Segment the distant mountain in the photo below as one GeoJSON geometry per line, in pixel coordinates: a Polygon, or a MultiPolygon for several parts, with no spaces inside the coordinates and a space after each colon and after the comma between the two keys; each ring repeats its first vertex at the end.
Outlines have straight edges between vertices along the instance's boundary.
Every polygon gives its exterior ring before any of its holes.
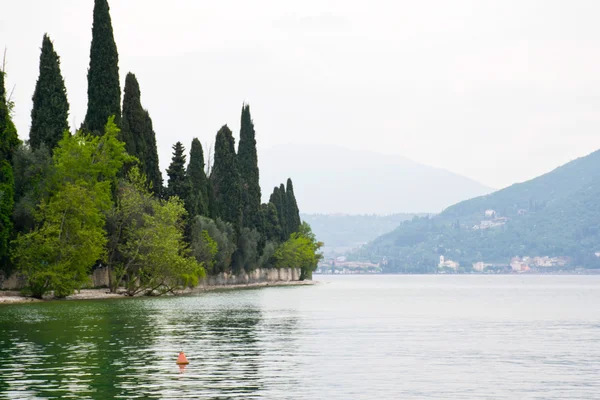
{"type": "Polygon", "coordinates": [[[571,267],[600,268],[600,259],[595,253],[600,251],[600,150],[587,156],[577,159],[544,175],[524,183],[516,184],[494,193],[458,203],[432,218],[419,218],[404,223],[394,231],[378,238],[361,249],[362,256],[373,260],[387,259],[388,271],[409,271],[430,272],[436,270],[440,256],[458,262],[467,270],[476,262],[508,264],[512,256],[529,256],[569,257],[571,267]]]}
{"type": "Polygon", "coordinates": [[[489,193],[493,190],[473,180],[448,171],[423,165],[400,156],[384,155],[371,152],[351,150],[335,146],[313,146],[283,145],[269,149],[261,150],[259,160],[263,197],[266,201],[274,186],[292,177],[300,210],[305,213],[385,214],[404,213],[438,213],[446,207],[459,201],[489,193]]]}
{"type": "Polygon", "coordinates": [[[340,255],[369,242],[380,236],[393,230],[403,222],[411,219],[416,216],[425,216],[421,214],[361,215],[330,214],[301,214],[302,220],[310,224],[319,241],[326,243],[322,250],[326,256],[340,255]]]}

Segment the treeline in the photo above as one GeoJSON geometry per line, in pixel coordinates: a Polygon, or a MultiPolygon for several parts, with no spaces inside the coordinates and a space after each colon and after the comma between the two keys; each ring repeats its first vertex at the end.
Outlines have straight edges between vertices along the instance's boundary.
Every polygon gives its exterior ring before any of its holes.
{"type": "Polygon", "coordinates": [[[39,76],[33,97],[32,120],[28,141],[20,141],[11,118],[13,106],[5,91],[4,71],[0,71],[0,258],[5,275],[18,270],[26,279],[32,296],[40,297],[52,290],[57,297],[63,297],[88,284],[90,270],[100,266],[109,266],[111,291],[123,286],[131,296],[140,293],[165,293],[196,284],[204,274],[251,271],[256,268],[298,267],[302,269],[301,279],[309,279],[320,258],[320,246],[307,223],[302,224],[291,178],[273,190],[268,203],[261,203],[256,135],[249,105],[242,105],[240,139],[237,149],[231,130],[225,125],[217,132],[212,163],[207,161],[200,141],[196,138],[191,142],[188,162],[184,145],[180,142],[175,143],[165,186],[159,166],[155,132],[149,112],[142,107],[140,86],[134,74],[127,73],[121,109],[118,58],[107,0],[95,0],[88,80],[88,106],[84,122],[76,134],[70,135],[68,122],[69,106],[59,58],[49,37],[45,34],[42,44],[39,76]]]}

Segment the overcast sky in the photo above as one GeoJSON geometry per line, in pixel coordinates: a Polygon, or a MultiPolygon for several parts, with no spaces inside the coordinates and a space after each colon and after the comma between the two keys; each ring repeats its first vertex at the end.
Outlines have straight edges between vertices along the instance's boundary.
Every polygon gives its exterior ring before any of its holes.
{"type": "MultiPolygon", "coordinates": [[[[242,101],[250,102],[260,148],[285,143],[338,144],[351,148],[403,155],[421,163],[444,168],[498,188],[539,175],[559,165],[600,148],[600,1],[479,1],[440,0],[402,1],[306,0],[293,2],[278,0],[233,1],[169,0],[109,0],[115,37],[119,51],[121,82],[129,70],[136,74],[141,85],[143,106],[151,112],[157,136],[162,169],[170,162],[171,144],[180,139],[187,147],[194,136],[206,143],[213,141],[216,131],[226,122],[237,135],[242,101]]],[[[39,50],[44,32],[49,33],[61,58],[71,109],[70,124],[78,127],[85,115],[93,0],[0,0],[0,46],[8,49],[7,77],[16,105],[16,124],[23,139],[29,134],[31,99],[38,73],[39,50]]]]}

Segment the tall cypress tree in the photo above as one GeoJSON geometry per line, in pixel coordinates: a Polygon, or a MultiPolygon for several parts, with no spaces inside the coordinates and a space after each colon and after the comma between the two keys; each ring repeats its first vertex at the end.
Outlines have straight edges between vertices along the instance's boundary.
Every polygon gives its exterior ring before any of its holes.
{"type": "Polygon", "coordinates": [[[186,162],[185,149],[181,142],[177,142],[173,147],[173,154],[172,161],[167,171],[169,177],[168,184],[167,193],[169,197],[177,196],[184,201],[188,197],[189,189],[189,183],[186,175],[185,166],[186,162]]]}
{"type": "Polygon", "coordinates": [[[153,129],[153,125],[148,111],[144,110],[141,103],[141,93],[139,84],[134,74],[128,73],[126,78],[123,102],[123,113],[121,134],[121,138],[126,144],[126,148],[129,154],[136,156],[140,162],[142,170],[151,184],[153,192],[157,194],[161,192],[162,184],[162,174],[159,169],[158,156],[156,141],[156,135],[153,129]]]}
{"type": "Polygon", "coordinates": [[[9,241],[13,232],[13,224],[11,218],[14,207],[14,193],[15,187],[12,163],[13,154],[20,143],[15,126],[12,121],[10,114],[10,107],[7,101],[5,87],[4,76],[4,72],[0,69],[0,193],[2,194],[0,200],[0,269],[6,270],[8,263],[9,241]]]}
{"type": "Polygon", "coordinates": [[[270,241],[279,242],[282,237],[281,226],[279,220],[276,206],[271,202],[267,204],[261,204],[261,212],[263,221],[262,224],[262,233],[266,241],[270,241]]]}
{"type": "Polygon", "coordinates": [[[37,149],[44,143],[48,149],[53,149],[63,137],[64,132],[69,130],[68,121],[69,107],[64,80],[60,68],[60,59],[54,49],[53,44],[46,33],[43,38],[40,59],[39,76],[33,96],[33,107],[31,113],[32,122],[29,135],[31,148],[37,149]]]}
{"type": "Polygon", "coordinates": [[[187,169],[187,176],[189,180],[190,192],[187,200],[186,201],[186,206],[191,217],[198,215],[208,216],[208,184],[205,172],[205,166],[203,149],[200,141],[196,138],[194,138],[191,145],[189,163],[187,169]]]}
{"type": "Polygon", "coordinates": [[[153,124],[149,114],[146,110],[145,112],[145,144],[146,148],[145,165],[145,172],[148,180],[152,185],[152,191],[157,195],[161,193],[163,189],[163,178],[159,166],[159,160],[156,139],[156,135],[153,129],[153,124]]]}
{"type": "Polygon", "coordinates": [[[286,192],[285,187],[283,183],[281,183],[278,191],[281,198],[281,207],[280,211],[279,216],[283,230],[284,235],[284,240],[287,240],[292,232],[290,229],[290,226],[288,226],[288,204],[286,192]]]}
{"type": "Polygon", "coordinates": [[[291,178],[288,178],[286,187],[287,225],[289,233],[293,233],[298,232],[301,224],[301,220],[299,210],[295,196],[294,192],[293,185],[291,178]]]}
{"type": "Polygon", "coordinates": [[[120,126],[121,114],[120,108],[121,94],[119,78],[118,55],[116,44],[114,38],[109,8],[107,0],[95,0],[93,15],[92,40],[90,54],[90,64],[88,72],[88,108],[83,126],[85,130],[101,135],[104,131],[104,127],[110,116],[115,116],[115,122],[120,126]]]}
{"type": "Polygon", "coordinates": [[[144,110],[141,104],[141,94],[139,84],[134,74],[128,73],[126,77],[123,100],[122,119],[121,140],[125,142],[127,152],[139,159],[142,166],[144,166],[145,156],[145,143],[144,136],[146,127],[145,114],[144,110]]]}
{"type": "Polygon", "coordinates": [[[212,175],[213,192],[219,217],[225,221],[233,224],[239,233],[242,223],[242,194],[240,177],[236,159],[235,146],[235,141],[231,131],[225,124],[218,132],[216,137],[214,159],[214,165],[212,175]]]}
{"type": "Polygon", "coordinates": [[[238,150],[238,163],[240,174],[242,180],[243,202],[244,226],[252,228],[261,229],[260,222],[261,192],[259,181],[259,172],[254,125],[251,117],[249,105],[245,104],[242,109],[241,120],[240,140],[238,150]]]}
{"type": "Polygon", "coordinates": [[[284,241],[288,239],[288,233],[286,225],[287,219],[287,215],[285,211],[283,199],[285,196],[285,191],[281,192],[280,187],[275,187],[270,197],[269,203],[272,204],[277,212],[277,219],[279,223],[280,240],[284,241]]]}

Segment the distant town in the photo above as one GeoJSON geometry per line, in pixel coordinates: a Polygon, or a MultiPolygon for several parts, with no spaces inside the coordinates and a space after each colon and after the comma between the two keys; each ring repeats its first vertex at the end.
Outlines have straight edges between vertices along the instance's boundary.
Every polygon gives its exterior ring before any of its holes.
{"type": "MultiPolygon", "coordinates": [[[[460,263],[440,256],[438,266],[437,273],[443,274],[449,273],[540,273],[559,272],[565,270],[571,260],[567,257],[531,256],[518,257],[520,256],[515,256],[505,263],[488,263],[483,261],[479,261],[471,264],[469,268],[461,269],[460,263]]],[[[319,264],[315,274],[382,274],[385,264],[385,260],[379,263],[375,263],[354,261],[348,261],[344,255],[339,257],[323,260],[319,264]]],[[[600,257],[600,252],[596,252],[596,257],[600,257]]],[[[567,270],[573,271],[572,267],[567,270]]]]}

